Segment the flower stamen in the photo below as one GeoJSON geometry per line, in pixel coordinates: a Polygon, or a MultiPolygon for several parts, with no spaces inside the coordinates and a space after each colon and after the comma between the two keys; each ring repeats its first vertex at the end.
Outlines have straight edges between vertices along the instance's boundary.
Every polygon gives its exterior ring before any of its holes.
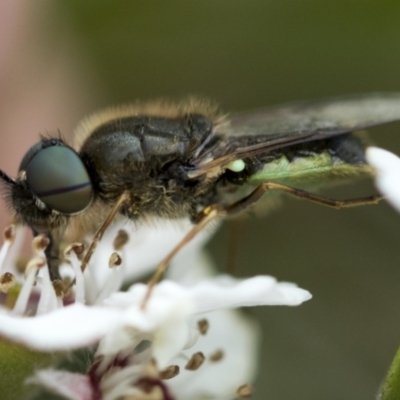
{"type": "Polygon", "coordinates": [[[6,228],[5,229],[3,234],[4,242],[1,248],[0,253],[0,271],[2,270],[4,262],[9,250],[15,239],[16,230],[15,225],[11,225],[6,228]]]}
{"type": "Polygon", "coordinates": [[[194,371],[201,367],[205,360],[205,357],[203,353],[202,352],[198,352],[194,354],[193,354],[189,361],[188,362],[185,367],[186,370],[194,371]]]}
{"type": "Polygon", "coordinates": [[[32,242],[32,248],[35,255],[39,256],[43,256],[43,254],[50,242],[49,238],[46,236],[42,234],[35,236],[32,242]]]}
{"type": "Polygon", "coordinates": [[[110,255],[109,261],[109,267],[111,270],[111,276],[104,286],[97,298],[96,303],[99,303],[110,296],[113,293],[118,290],[122,283],[123,279],[123,275],[121,270],[122,258],[118,253],[115,252],[110,255]]]}
{"type": "Polygon", "coordinates": [[[58,308],[63,305],[61,300],[57,297],[50,278],[49,269],[46,262],[44,266],[41,268],[42,276],[42,285],[40,297],[38,304],[36,315],[45,314],[58,308]]]}
{"type": "Polygon", "coordinates": [[[40,266],[41,272],[41,280],[42,284],[40,297],[37,308],[36,315],[40,315],[56,309],[62,306],[62,299],[57,296],[50,278],[49,267],[48,269],[46,254],[45,256],[45,251],[50,242],[49,238],[43,234],[39,234],[33,239],[32,244],[33,251],[35,255],[45,260],[45,264],[40,266]]]}
{"type": "Polygon", "coordinates": [[[36,257],[29,261],[25,271],[25,281],[21,289],[13,310],[13,313],[17,315],[24,315],[26,311],[32,289],[35,283],[36,277],[38,272],[40,268],[45,267],[46,263],[45,259],[41,257],[36,257]]]}
{"type": "Polygon", "coordinates": [[[151,377],[144,377],[136,382],[135,386],[141,389],[147,396],[142,399],[148,400],[174,400],[174,399],[168,389],[163,383],[160,379],[151,377]],[[149,396],[151,397],[146,397],[149,396]]]}
{"type": "Polygon", "coordinates": [[[249,398],[252,396],[253,390],[251,386],[247,384],[240,386],[237,390],[237,397],[240,398],[249,398]]]}
{"type": "Polygon", "coordinates": [[[118,251],[122,250],[124,246],[128,243],[129,239],[129,237],[128,233],[124,230],[120,229],[122,230],[119,230],[113,242],[113,246],[114,250],[118,251]]]}
{"type": "Polygon", "coordinates": [[[80,267],[79,255],[83,254],[84,249],[84,245],[81,243],[73,243],[67,247],[64,252],[64,256],[69,259],[71,265],[73,269],[75,276],[75,302],[85,304],[85,289],[84,278],[83,273],[80,267]]]}
{"type": "Polygon", "coordinates": [[[212,353],[209,357],[209,360],[213,362],[217,362],[222,360],[224,356],[224,352],[221,350],[216,350],[216,351],[212,353]]]}
{"type": "Polygon", "coordinates": [[[180,371],[180,370],[179,366],[175,365],[171,365],[159,372],[159,375],[160,379],[165,380],[171,379],[178,375],[180,371]]]}
{"type": "Polygon", "coordinates": [[[15,275],[14,275],[11,273],[7,272],[0,276],[0,292],[4,293],[8,293],[11,288],[15,286],[16,280],[15,275]]]}
{"type": "Polygon", "coordinates": [[[207,319],[202,319],[198,321],[197,326],[198,324],[198,329],[201,334],[202,335],[206,335],[206,334],[208,331],[209,327],[209,323],[207,319]]]}

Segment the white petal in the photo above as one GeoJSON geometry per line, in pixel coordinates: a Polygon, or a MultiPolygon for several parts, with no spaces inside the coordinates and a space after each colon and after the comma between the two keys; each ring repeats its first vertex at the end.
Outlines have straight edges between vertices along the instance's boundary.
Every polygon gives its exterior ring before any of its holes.
{"type": "Polygon", "coordinates": [[[184,352],[189,356],[198,351],[203,352],[206,357],[204,364],[196,371],[187,371],[184,367],[185,363],[177,361],[181,371],[178,376],[168,381],[168,385],[176,395],[178,400],[194,400],[208,398],[223,400],[230,400],[234,398],[236,390],[240,385],[254,382],[258,359],[259,331],[257,325],[241,313],[235,310],[213,312],[206,316],[210,326],[206,335],[200,337],[196,345],[188,351],[184,352]],[[213,362],[208,359],[217,350],[223,351],[223,358],[219,361],[213,362]]]}
{"type": "Polygon", "coordinates": [[[189,340],[192,339],[189,327],[185,320],[181,319],[171,320],[163,326],[156,330],[154,337],[153,348],[153,353],[158,365],[162,369],[167,367],[173,357],[174,357],[184,348],[185,348],[189,340]]]}
{"type": "MultiPolygon", "coordinates": [[[[50,279],[49,269],[47,265],[43,266],[39,273],[42,279],[42,284],[40,298],[37,308],[36,316],[56,310],[58,305],[56,294],[54,288],[50,279]]],[[[45,257],[44,253],[42,257],[45,257]]]]}
{"type": "Polygon", "coordinates": [[[41,370],[36,372],[34,376],[27,381],[27,383],[32,383],[41,386],[50,392],[71,400],[91,400],[95,397],[90,382],[89,376],[64,371],[48,370],[41,370]]]}
{"type": "MultiPolygon", "coordinates": [[[[190,315],[227,308],[262,305],[297,305],[311,298],[310,293],[289,283],[278,283],[274,278],[265,276],[252,278],[245,280],[239,280],[225,276],[200,282],[188,288],[171,281],[163,281],[154,288],[145,310],[140,309],[147,290],[147,285],[141,284],[134,284],[128,292],[115,293],[103,303],[110,307],[119,307],[126,310],[124,325],[132,327],[138,332],[153,334],[153,352],[161,368],[167,365],[171,358],[178,354],[191,340],[191,332],[186,323],[190,315]]],[[[138,343],[133,332],[131,338],[113,340],[113,334],[102,341],[100,348],[100,355],[123,350],[120,346],[134,346],[138,343]]],[[[114,338],[118,338],[117,331],[114,338]]]]}
{"type": "MultiPolygon", "coordinates": [[[[105,376],[101,383],[102,396],[102,400],[111,400],[129,398],[129,392],[138,396],[142,393],[132,387],[135,382],[140,378],[143,371],[143,365],[134,365],[125,367],[119,370],[118,369],[113,373],[105,376]]],[[[131,397],[135,398],[134,396],[131,397]]]]}
{"type": "Polygon", "coordinates": [[[188,286],[200,281],[203,279],[207,279],[216,274],[216,270],[212,259],[203,251],[196,248],[190,248],[184,247],[172,261],[166,273],[165,278],[179,283],[183,286],[188,286]]]}
{"type": "Polygon", "coordinates": [[[282,305],[295,306],[312,298],[311,294],[307,291],[298,287],[294,284],[283,282],[277,282],[275,278],[268,276],[259,276],[242,280],[236,279],[229,276],[223,276],[206,281],[204,280],[188,289],[190,298],[193,302],[197,313],[203,313],[219,309],[266,305],[282,305]]]}
{"type": "Polygon", "coordinates": [[[76,304],[56,310],[50,313],[30,318],[28,317],[16,317],[6,313],[0,314],[0,336],[22,344],[34,349],[43,351],[70,350],[90,345],[98,341],[108,332],[119,324],[122,319],[120,310],[114,309],[109,309],[97,307],[87,307],[80,304],[76,304]]]}
{"type": "Polygon", "coordinates": [[[134,348],[139,342],[143,338],[139,337],[139,332],[126,327],[120,328],[116,327],[115,329],[111,328],[109,332],[101,340],[97,349],[96,354],[102,356],[110,356],[114,357],[118,353],[127,349],[134,348]],[[135,340],[134,336],[137,336],[137,339],[135,340]]]}
{"type": "MultiPolygon", "coordinates": [[[[185,235],[192,227],[192,223],[186,219],[174,221],[157,219],[159,220],[138,226],[134,226],[133,223],[126,221],[115,224],[107,230],[97,250],[96,250],[92,264],[91,273],[96,275],[97,287],[102,288],[107,280],[109,276],[108,260],[110,255],[114,250],[112,246],[113,241],[116,236],[119,229],[125,229],[129,234],[129,241],[123,250],[124,255],[123,259],[124,263],[125,280],[131,281],[153,270],[172,249],[185,235]]],[[[185,247],[184,251],[196,248],[197,249],[203,246],[205,241],[209,239],[214,230],[208,229],[201,233],[185,247]]]]}
{"type": "Polygon", "coordinates": [[[201,281],[189,287],[184,287],[175,282],[166,280],[161,282],[154,288],[146,308],[146,312],[142,312],[139,307],[147,291],[147,285],[141,284],[134,284],[128,292],[117,292],[104,302],[105,305],[115,307],[130,308],[131,318],[135,323],[138,329],[148,331],[167,319],[173,310],[180,313],[181,317],[188,313],[194,314],[207,312],[220,309],[264,305],[284,305],[295,306],[312,298],[311,294],[307,291],[298,287],[294,284],[285,282],[278,283],[275,278],[268,276],[259,276],[242,280],[236,279],[226,275],[201,281]]]}
{"type": "Polygon", "coordinates": [[[375,181],[377,187],[380,193],[387,197],[387,199],[400,213],[400,158],[388,151],[374,147],[369,147],[366,152],[366,157],[368,162],[376,171],[377,175],[375,181]]]}
{"type": "MultiPolygon", "coordinates": [[[[312,298],[311,294],[307,291],[298,287],[294,284],[285,282],[277,282],[275,278],[268,276],[261,276],[240,280],[226,275],[201,281],[189,287],[182,286],[175,282],[167,280],[161,282],[154,288],[146,308],[146,313],[142,313],[143,325],[137,328],[142,329],[149,329],[160,321],[165,319],[167,312],[175,303],[179,304],[179,308],[184,305],[190,308],[190,313],[202,313],[225,308],[232,308],[265,305],[284,305],[295,306],[312,298]]],[[[123,308],[141,304],[147,290],[147,284],[134,284],[129,291],[116,293],[104,302],[105,305],[123,308]]],[[[139,314],[134,320],[140,321],[139,314]]],[[[137,307],[130,312],[137,312],[137,307]]]]}
{"type": "Polygon", "coordinates": [[[21,289],[16,302],[13,309],[12,313],[15,315],[23,315],[26,311],[27,307],[34,283],[36,278],[37,268],[32,267],[29,272],[21,289]]]}
{"type": "Polygon", "coordinates": [[[141,305],[147,291],[147,285],[141,284],[134,284],[127,293],[116,293],[103,303],[110,307],[119,307],[125,310],[123,321],[124,326],[132,328],[131,330],[125,329],[124,333],[117,331],[107,336],[101,341],[98,352],[100,354],[112,353],[136,346],[144,333],[150,334],[153,345],[153,353],[162,369],[193,337],[187,324],[187,319],[192,312],[192,307],[185,290],[175,283],[165,281],[155,287],[151,296],[143,311],[141,305]]]}
{"type": "Polygon", "coordinates": [[[274,277],[264,276],[243,280],[236,279],[226,275],[211,277],[214,273],[212,262],[205,253],[196,249],[189,249],[188,251],[179,253],[173,262],[167,273],[167,278],[180,283],[183,287],[196,288],[190,295],[198,298],[196,302],[198,308],[198,312],[206,312],[214,309],[263,305],[286,305],[291,306],[298,305],[311,298],[311,294],[307,291],[299,288],[294,284],[285,282],[278,283],[274,277]]]}

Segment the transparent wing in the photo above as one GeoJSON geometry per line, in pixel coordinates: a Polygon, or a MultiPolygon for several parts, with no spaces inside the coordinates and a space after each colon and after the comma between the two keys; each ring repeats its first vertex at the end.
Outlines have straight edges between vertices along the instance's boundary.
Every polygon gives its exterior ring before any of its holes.
{"type": "Polygon", "coordinates": [[[308,102],[296,102],[240,114],[232,116],[229,122],[217,135],[217,141],[215,145],[203,154],[194,162],[195,168],[189,173],[193,177],[203,174],[212,169],[226,164],[236,159],[250,157],[269,152],[273,150],[304,142],[324,139],[334,136],[400,120],[400,93],[377,93],[373,94],[358,95],[308,102]]]}
{"type": "Polygon", "coordinates": [[[374,93],[376,94],[357,95],[338,98],[334,98],[311,102],[296,102],[250,112],[234,115],[231,119],[227,134],[232,138],[240,136],[268,136],[272,139],[307,134],[318,134],[322,137],[359,130],[370,127],[400,120],[400,93],[374,93]]]}

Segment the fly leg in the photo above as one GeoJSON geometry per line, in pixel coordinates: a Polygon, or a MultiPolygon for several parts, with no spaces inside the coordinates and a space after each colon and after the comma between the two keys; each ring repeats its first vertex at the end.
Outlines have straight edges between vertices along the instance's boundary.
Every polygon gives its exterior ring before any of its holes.
{"type": "Polygon", "coordinates": [[[221,215],[222,211],[218,207],[214,206],[210,206],[203,210],[201,214],[197,218],[197,223],[163,260],[159,265],[155,273],[148,284],[154,286],[155,283],[157,283],[167,268],[169,264],[176,254],[188,243],[211,221],[215,219],[221,215]]]}
{"type": "Polygon", "coordinates": [[[94,236],[90,245],[82,261],[81,267],[82,273],[85,270],[98,243],[103,236],[106,230],[113,220],[115,216],[120,210],[129,197],[129,192],[124,192],[119,198],[111,210],[109,214],[94,236]]]}
{"type": "Polygon", "coordinates": [[[299,189],[294,188],[276,183],[266,182],[259,185],[254,191],[244,198],[233,204],[225,209],[227,214],[233,214],[242,211],[253,204],[266,192],[270,190],[279,190],[290,194],[296,197],[314,202],[323,205],[337,209],[360,206],[363,205],[377,204],[384,197],[380,195],[374,195],[366,197],[344,200],[337,200],[324,197],[299,189]]]}
{"type": "Polygon", "coordinates": [[[51,232],[47,235],[49,240],[49,244],[45,250],[45,253],[48,265],[50,277],[51,281],[54,282],[61,281],[59,270],[59,266],[61,263],[59,251],[60,242],[62,237],[64,233],[64,229],[61,231],[55,231],[51,232]]]}
{"type": "MultiPolygon", "coordinates": [[[[112,208],[110,212],[107,217],[98,230],[94,236],[90,245],[82,261],[81,266],[81,271],[84,272],[96,248],[98,243],[102,238],[106,230],[113,220],[116,215],[124,204],[129,198],[129,192],[124,192],[120,197],[112,208]]],[[[77,282],[74,278],[70,284],[67,289],[69,289],[77,282]]]]}
{"type": "Polygon", "coordinates": [[[150,297],[152,290],[155,285],[160,279],[163,274],[166,270],[169,264],[176,254],[199,233],[208,223],[225,214],[224,209],[216,205],[212,205],[205,208],[200,214],[195,217],[195,223],[196,223],[193,227],[177,245],[173,249],[161,262],[158,266],[156,271],[153,275],[148,283],[148,288],[144,299],[142,303],[142,309],[144,309],[148,300],[150,297]]]}
{"type": "Polygon", "coordinates": [[[150,297],[153,288],[166,270],[173,257],[202,230],[208,223],[217,218],[238,213],[246,209],[258,201],[264,193],[270,190],[280,190],[299,198],[307,200],[337,209],[372,204],[377,204],[384,197],[380,195],[376,195],[365,197],[346,200],[336,200],[313,194],[306,191],[275,183],[270,182],[266,182],[261,184],[252,192],[247,196],[228,206],[224,207],[217,205],[211,205],[204,209],[195,219],[196,224],[162,261],[148,283],[148,288],[141,308],[145,308],[146,304],[150,297]]]}

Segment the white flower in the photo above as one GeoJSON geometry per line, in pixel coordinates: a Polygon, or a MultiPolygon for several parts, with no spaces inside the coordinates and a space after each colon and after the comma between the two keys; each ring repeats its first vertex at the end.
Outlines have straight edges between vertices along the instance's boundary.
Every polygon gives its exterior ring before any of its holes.
{"type": "Polygon", "coordinates": [[[394,154],[386,150],[374,147],[368,147],[366,153],[366,157],[369,164],[375,169],[376,173],[375,183],[379,191],[387,198],[388,202],[400,212],[400,158],[394,154]]]}
{"type": "MultiPolygon", "coordinates": [[[[199,399],[205,396],[221,399],[232,399],[238,386],[252,381],[254,374],[257,349],[257,330],[252,323],[231,308],[261,305],[298,305],[312,297],[308,292],[288,283],[278,283],[273,277],[263,276],[240,280],[227,276],[209,277],[209,262],[198,249],[199,243],[189,246],[176,258],[169,273],[169,278],[157,284],[144,308],[143,303],[148,286],[137,282],[125,292],[118,292],[120,284],[129,273],[129,264],[123,262],[128,250],[121,249],[123,265],[113,262],[111,271],[107,265],[108,279],[98,278],[95,262],[82,276],[76,254],[71,251],[70,259],[76,280],[75,303],[67,306],[55,294],[50,281],[43,253],[45,243],[39,238],[36,244],[36,258],[28,265],[27,277],[13,311],[3,308],[0,312],[0,336],[34,349],[44,351],[71,350],[97,344],[95,360],[86,376],[62,371],[47,370],[37,372],[31,381],[69,399],[116,399],[122,397],[145,399],[199,399]],[[41,270],[41,291],[36,317],[24,317],[30,302],[33,283],[38,270],[41,270]],[[204,336],[198,322],[206,319],[210,325],[209,332],[204,336]]],[[[100,246],[96,256],[106,258],[107,246],[100,246]]],[[[156,250],[150,255],[157,262],[156,250]]],[[[146,252],[152,247],[146,242],[146,252]]],[[[140,245],[135,251],[140,254],[140,245]]]]}
{"type": "MultiPolygon", "coordinates": [[[[270,277],[257,277],[246,280],[224,279],[222,285],[219,278],[203,281],[188,288],[171,281],[164,281],[156,286],[145,309],[140,308],[147,289],[147,285],[134,284],[128,292],[117,292],[104,302],[105,308],[114,311],[115,315],[110,317],[110,329],[100,342],[97,352],[98,365],[92,373],[99,378],[90,380],[93,391],[100,390],[106,400],[128,395],[131,389],[139,390],[134,383],[146,373],[144,368],[154,358],[160,371],[171,365],[183,368],[192,354],[196,354],[198,349],[206,355],[221,348],[229,361],[227,370],[233,370],[247,361],[236,360],[235,354],[229,362],[230,353],[236,349],[225,341],[242,342],[240,348],[248,341],[247,349],[254,341],[248,338],[255,334],[236,314],[225,314],[215,315],[222,320],[209,319],[210,327],[211,345],[203,344],[195,321],[204,318],[204,313],[238,306],[279,304],[296,305],[310,298],[309,293],[290,284],[280,284],[270,277]],[[149,348],[141,354],[136,351],[145,340],[149,343],[149,348]],[[215,325],[215,333],[221,342],[212,340],[211,333],[215,325]],[[113,367],[123,361],[124,366],[111,371],[113,367]],[[210,301],[210,297],[218,300],[214,307],[210,301]],[[217,330],[225,329],[225,338],[217,330]],[[124,377],[124,370],[131,372],[124,377]],[[99,387],[94,386],[93,382],[98,382],[99,387]],[[111,379],[115,382],[109,385],[111,379]]],[[[198,398],[199,392],[211,394],[220,391],[231,398],[234,394],[234,389],[240,386],[239,376],[233,378],[222,369],[219,374],[211,368],[202,367],[205,371],[200,378],[193,377],[194,371],[185,371],[186,375],[171,381],[170,389],[183,399],[198,398]],[[227,383],[218,382],[224,377],[227,383]],[[197,383],[195,387],[191,377],[197,383]]],[[[54,370],[46,374],[42,372],[35,378],[43,385],[51,386],[54,382],[54,370]]],[[[157,375],[154,382],[155,387],[161,383],[157,375]]],[[[239,369],[240,375],[252,375],[239,369]]]]}
{"type": "MultiPolygon", "coordinates": [[[[121,229],[126,230],[129,234],[129,244],[123,247],[120,252],[123,262],[121,266],[124,280],[131,282],[154,270],[154,269],[191,228],[192,224],[187,219],[175,221],[158,219],[160,220],[137,226],[128,220],[111,226],[106,232],[101,242],[100,251],[96,250],[92,258],[91,266],[85,275],[88,275],[86,279],[86,300],[91,303],[95,302],[98,295],[97,291],[103,290],[110,282],[110,270],[108,266],[108,260],[111,253],[115,251],[113,244],[114,239],[118,234],[121,229]]],[[[186,258],[186,255],[193,251],[196,253],[205,243],[211,236],[216,227],[212,230],[208,229],[203,231],[190,242],[177,256],[186,258]]]]}

